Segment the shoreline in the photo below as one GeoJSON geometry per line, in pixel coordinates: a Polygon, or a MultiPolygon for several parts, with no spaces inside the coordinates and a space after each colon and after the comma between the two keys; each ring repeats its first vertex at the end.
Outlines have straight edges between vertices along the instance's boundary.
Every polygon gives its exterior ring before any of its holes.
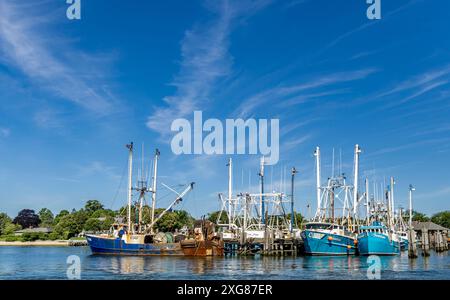
{"type": "Polygon", "coordinates": [[[64,240],[44,241],[38,240],[36,241],[30,241],[26,242],[18,241],[10,241],[12,242],[4,241],[0,241],[0,246],[64,246],[62,247],[69,246],[74,246],[78,243],[83,243],[84,245],[84,240],[64,240]]]}

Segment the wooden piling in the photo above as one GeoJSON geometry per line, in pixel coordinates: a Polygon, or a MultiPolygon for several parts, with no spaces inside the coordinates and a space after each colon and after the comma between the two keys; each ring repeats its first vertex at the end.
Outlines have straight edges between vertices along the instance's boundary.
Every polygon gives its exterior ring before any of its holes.
{"type": "Polygon", "coordinates": [[[422,256],[429,256],[430,254],[430,253],[429,234],[427,229],[423,229],[422,232],[422,256]]]}
{"type": "Polygon", "coordinates": [[[444,245],[444,250],[447,251],[448,251],[449,247],[448,248],[448,243],[449,243],[447,235],[443,233],[444,245]]]}
{"type": "Polygon", "coordinates": [[[415,231],[411,228],[409,228],[408,233],[408,257],[411,258],[416,258],[418,257],[417,252],[417,248],[415,235],[415,231]]]}

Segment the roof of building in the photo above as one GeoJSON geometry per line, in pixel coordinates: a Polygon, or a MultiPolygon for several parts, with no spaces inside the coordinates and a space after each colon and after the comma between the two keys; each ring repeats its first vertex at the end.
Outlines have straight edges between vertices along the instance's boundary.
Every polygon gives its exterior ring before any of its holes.
{"type": "Polygon", "coordinates": [[[15,233],[49,233],[53,231],[51,228],[43,227],[38,227],[34,228],[28,228],[16,231],[15,233]]]}
{"type": "Polygon", "coordinates": [[[442,226],[434,223],[430,221],[426,222],[424,222],[412,221],[412,225],[415,230],[421,230],[425,229],[433,231],[449,231],[449,229],[442,226]]]}

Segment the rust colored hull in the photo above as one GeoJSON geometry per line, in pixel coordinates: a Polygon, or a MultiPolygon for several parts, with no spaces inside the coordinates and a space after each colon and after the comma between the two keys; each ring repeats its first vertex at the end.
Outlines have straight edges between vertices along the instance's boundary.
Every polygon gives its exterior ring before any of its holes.
{"type": "Polygon", "coordinates": [[[224,256],[224,245],[223,241],[203,241],[185,240],[180,242],[182,250],[185,256],[224,256]]]}

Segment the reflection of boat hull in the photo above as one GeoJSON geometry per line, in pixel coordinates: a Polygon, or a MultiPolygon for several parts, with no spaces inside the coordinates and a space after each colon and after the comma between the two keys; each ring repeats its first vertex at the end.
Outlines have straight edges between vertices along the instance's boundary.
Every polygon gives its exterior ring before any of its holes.
{"type": "Polygon", "coordinates": [[[305,254],[310,255],[355,255],[356,249],[354,238],[346,236],[335,234],[311,230],[304,230],[301,234],[302,239],[304,243],[305,254]]]}
{"type": "Polygon", "coordinates": [[[400,243],[390,240],[387,235],[373,232],[364,232],[358,235],[358,247],[360,255],[396,255],[400,253],[400,243]]]}
{"type": "Polygon", "coordinates": [[[92,252],[95,254],[129,255],[140,255],[145,256],[149,255],[168,256],[206,256],[223,255],[223,246],[219,242],[211,241],[202,241],[196,242],[193,240],[187,240],[177,243],[162,243],[158,244],[154,243],[127,243],[124,239],[118,238],[104,237],[91,235],[87,235],[87,240],[92,252]]]}

